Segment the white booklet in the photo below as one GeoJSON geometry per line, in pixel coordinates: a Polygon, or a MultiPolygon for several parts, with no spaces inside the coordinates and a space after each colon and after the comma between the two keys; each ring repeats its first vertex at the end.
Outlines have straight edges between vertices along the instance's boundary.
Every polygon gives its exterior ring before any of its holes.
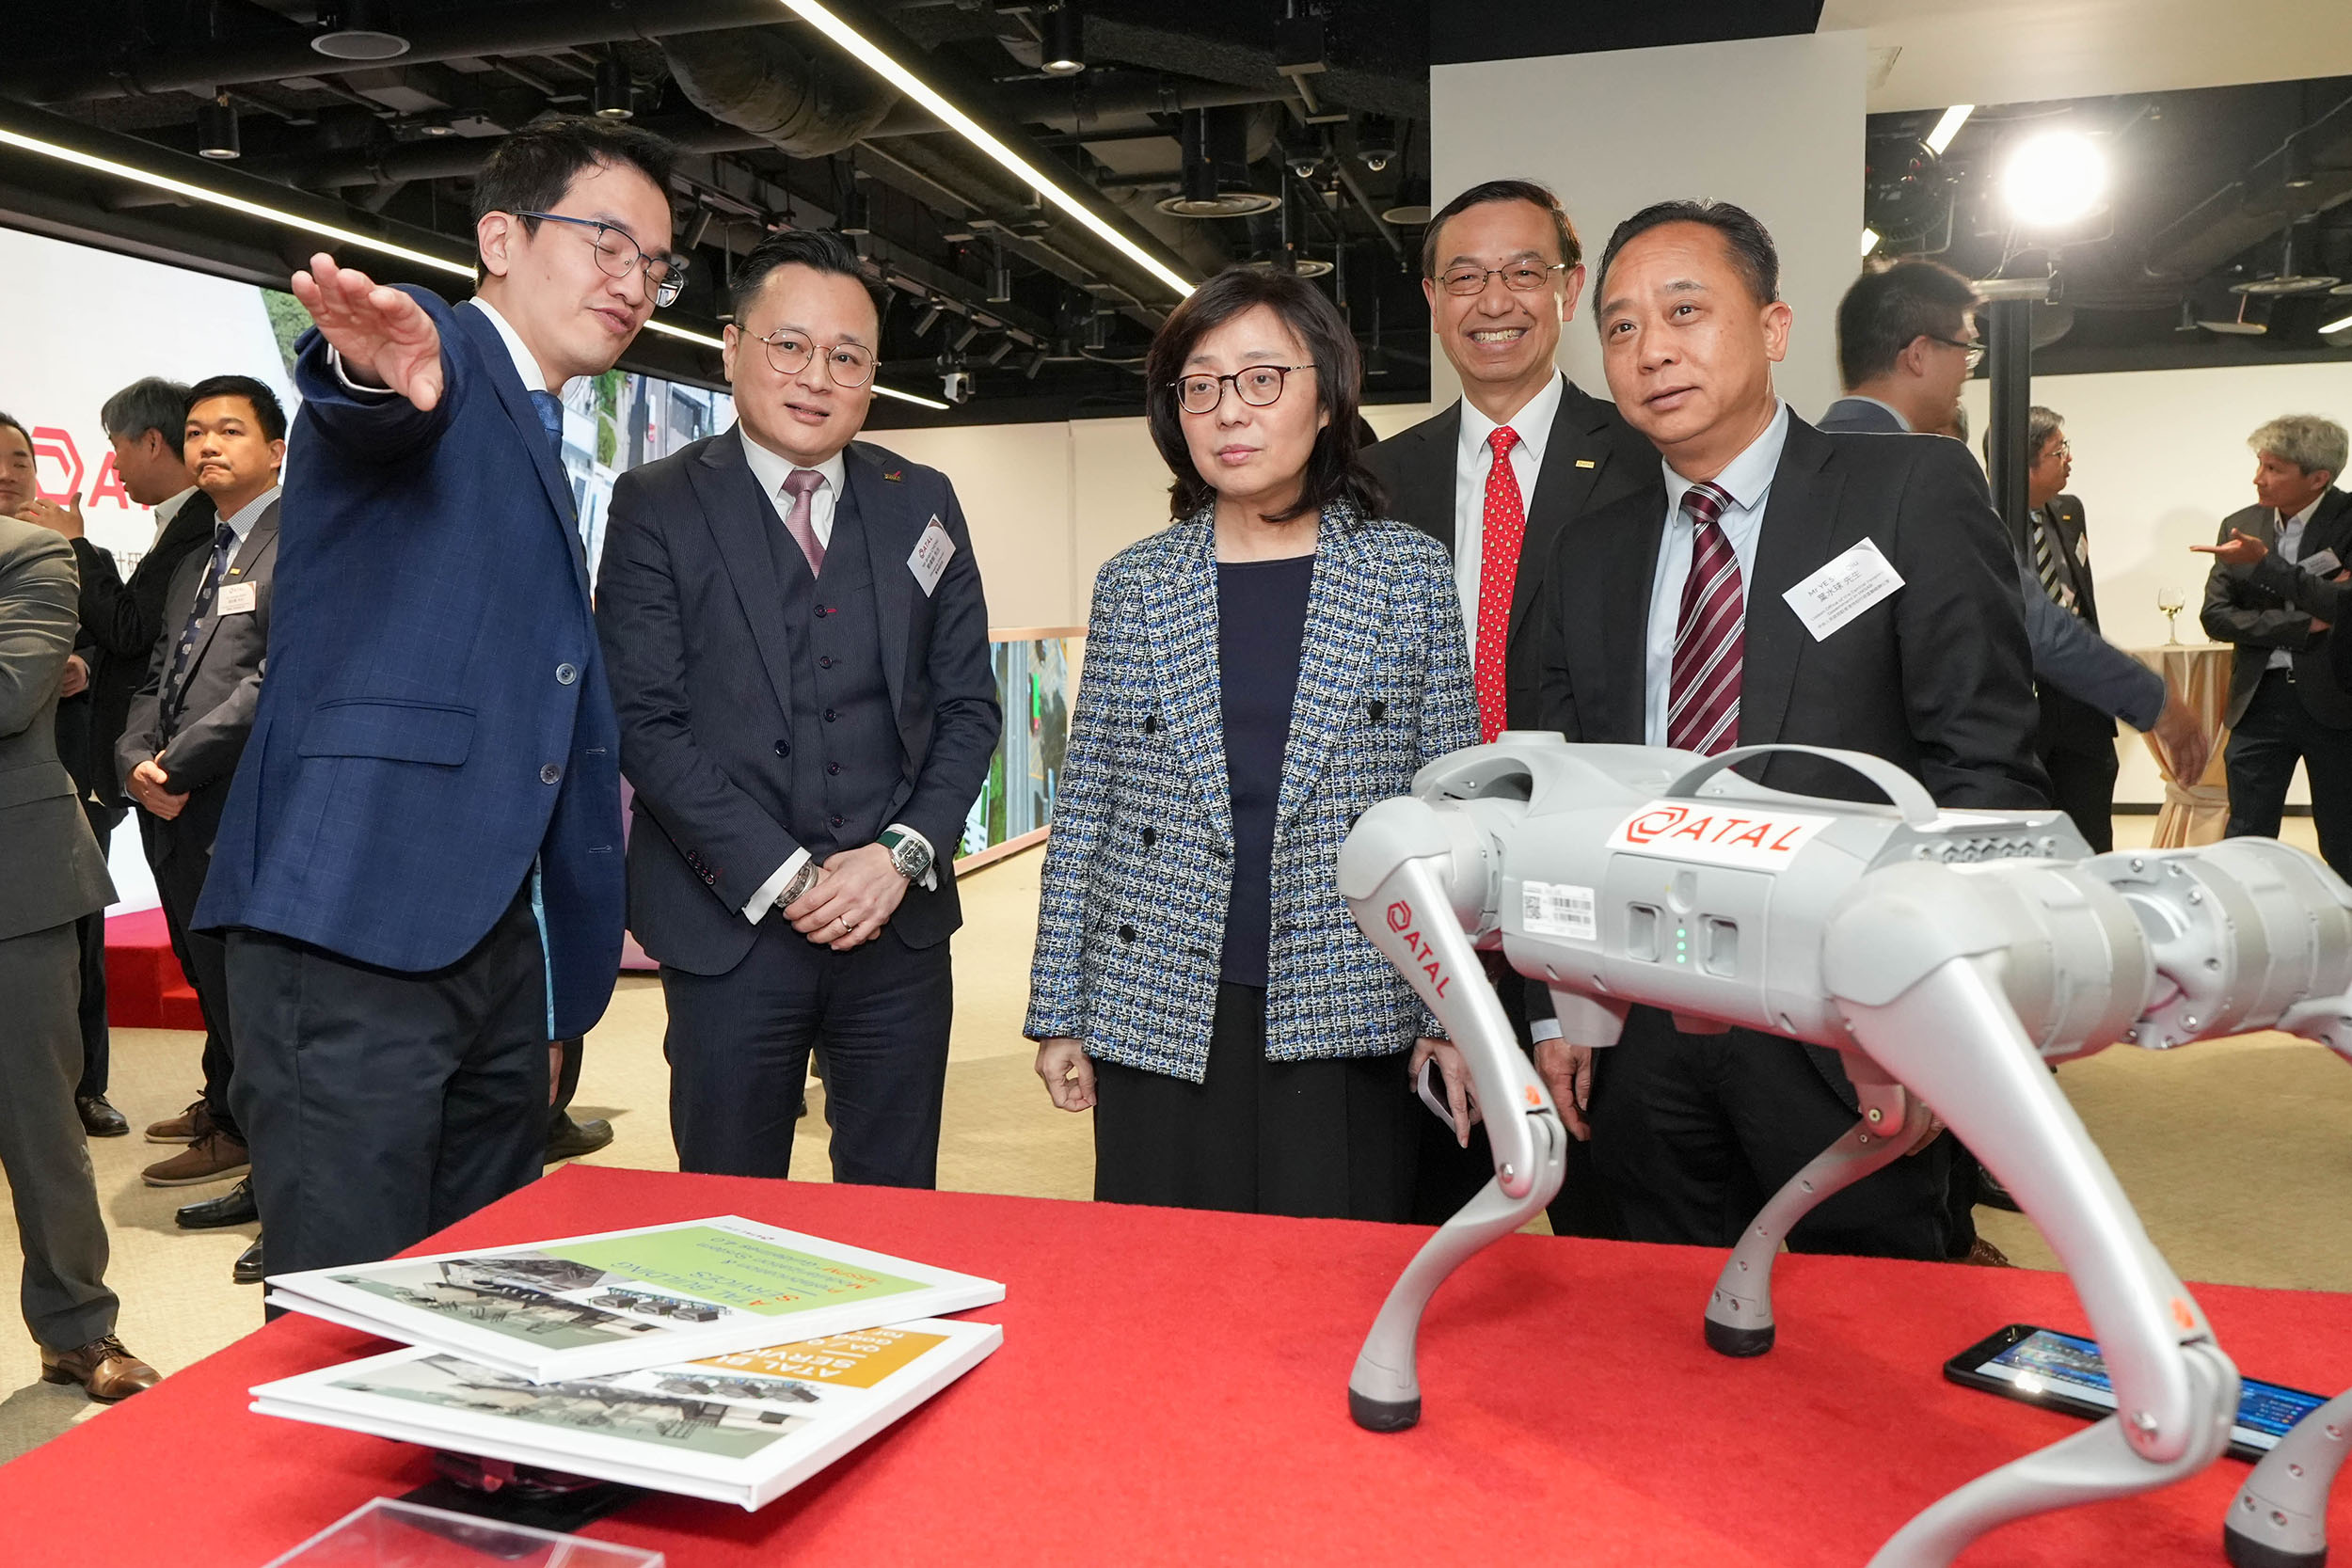
{"type": "Polygon", "coordinates": [[[921,1320],[609,1376],[536,1383],[453,1355],[414,1347],[255,1386],[251,1409],[261,1413],[757,1510],[873,1436],[988,1356],[1003,1340],[998,1325],[960,1321],[921,1320]]]}
{"type": "Polygon", "coordinates": [[[276,1275],[269,1278],[271,1304],[466,1359],[536,1382],[603,1375],[965,1310],[1003,1300],[1003,1284],[730,1216],[528,1243],[276,1275]]]}

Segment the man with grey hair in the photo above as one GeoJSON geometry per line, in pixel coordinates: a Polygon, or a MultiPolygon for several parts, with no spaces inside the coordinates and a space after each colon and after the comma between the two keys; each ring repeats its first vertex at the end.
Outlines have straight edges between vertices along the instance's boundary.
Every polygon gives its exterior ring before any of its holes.
{"type": "MultiPolygon", "coordinates": [[[[2227,718],[2232,734],[2225,753],[2230,800],[2229,835],[2276,836],[2286,793],[2298,759],[2306,768],[2322,857],[2339,875],[2352,877],[2352,693],[2334,676],[2328,642],[2330,626],[2258,584],[2248,566],[2217,561],[2209,577],[2201,621],[2209,637],[2236,645],[2227,718]]],[[[2254,481],[2258,503],[2223,520],[2217,542],[2226,545],[2240,532],[2303,571],[2332,578],[2352,555],[2352,496],[2334,486],[2348,456],[2345,428],[2316,415],[2289,415],[2267,422],[2248,439],[2258,459],[2254,481]]]]}

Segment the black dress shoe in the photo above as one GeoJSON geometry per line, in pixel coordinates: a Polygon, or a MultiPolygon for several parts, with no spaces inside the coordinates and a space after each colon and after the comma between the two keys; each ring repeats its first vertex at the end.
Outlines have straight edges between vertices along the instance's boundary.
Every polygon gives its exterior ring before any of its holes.
{"type": "Polygon", "coordinates": [[[260,1283],[263,1277],[263,1250],[262,1240],[257,1237],[249,1247],[239,1256],[232,1267],[232,1282],[242,1285],[260,1283]]]}
{"type": "Polygon", "coordinates": [[[251,1223],[258,1219],[258,1209],[248,1178],[240,1180],[226,1194],[221,1196],[183,1206],[176,1212],[175,1222],[180,1227],[194,1229],[223,1227],[251,1223]]]}
{"type": "Polygon", "coordinates": [[[605,1148],[613,1141],[614,1133],[610,1121],[603,1118],[591,1118],[583,1122],[574,1120],[565,1113],[548,1139],[543,1162],[550,1164],[589,1154],[605,1148]]]}
{"type": "Polygon", "coordinates": [[[129,1135],[130,1128],[128,1121],[103,1095],[75,1098],[76,1108],[87,1134],[95,1137],[113,1137],[129,1135]]]}

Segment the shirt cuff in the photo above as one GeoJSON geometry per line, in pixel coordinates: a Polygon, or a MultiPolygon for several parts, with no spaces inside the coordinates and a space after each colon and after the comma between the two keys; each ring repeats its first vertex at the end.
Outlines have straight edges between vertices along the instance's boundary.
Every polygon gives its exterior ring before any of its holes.
{"type": "Polygon", "coordinates": [[[1536,1043],[1562,1038],[1563,1035],[1562,1025],[1556,1018],[1533,1020],[1530,1023],[1531,1039],[1536,1043]]]}
{"type": "Polygon", "coordinates": [[[774,906],[776,898],[811,857],[804,847],[796,850],[767,880],[762,883],[743,909],[742,913],[748,922],[756,926],[774,906]]]}
{"type": "Polygon", "coordinates": [[[889,830],[898,832],[919,844],[927,850],[932,853],[924,874],[916,882],[927,891],[936,891],[939,885],[936,865],[936,851],[926,835],[902,823],[892,823],[889,830]]]}
{"type": "Polygon", "coordinates": [[[329,343],[327,350],[328,363],[337,380],[345,390],[360,397],[388,397],[393,395],[389,388],[358,383],[346,371],[339,350],[329,343]]]}

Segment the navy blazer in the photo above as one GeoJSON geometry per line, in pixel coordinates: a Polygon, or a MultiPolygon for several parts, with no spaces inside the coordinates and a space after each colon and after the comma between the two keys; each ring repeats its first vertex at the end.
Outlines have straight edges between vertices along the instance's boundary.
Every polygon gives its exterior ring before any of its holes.
{"type": "Polygon", "coordinates": [[[443,396],[429,412],[397,397],[357,399],[342,384],[315,330],[303,336],[295,375],[304,399],[287,452],[267,668],[252,729],[227,804],[197,926],[269,930],[369,964],[415,973],[453,964],[480,942],[533,876],[548,967],[549,1038],[578,1036],[601,1017],[618,972],[624,900],[617,742],[568,484],[497,328],[479,309],[454,309],[424,290],[405,289],[431,315],[442,340],[443,396]]]}
{"type": "MultiPolygon", "coordinates": [[[[1119,553],[1099,572],[1069,750],[1044,863],[1026,1036],[1080,1038],[1090,1055],[1200,1083],[1205,1076],[1232,873],[1232,795],[1221,724],[1217,582],[1213,512],[1207,509],[1119,553]]],[[[1406,792],[1421,768],[1480,738],[1455,579],[1442,546],[1398,521],[1368,521],[1336,503],[1321,518],[1274,832],[1266,1057],[1277,1060],[1391,1054],[1442,1032],[1403,978],[1357,927],[1335,885],[1337,852],[1357,818],[1371,804],[1406,792]]]]}
{"type": "MultiPolygon", "coordinates": [[[[757,937],[742,908],[800,847],[784,826],[792,776],[776,742],[790,732],[791,688],[782,595],[770,540],[783,526],[753,474],[733,428],[621,476],[613,492],[598,580],[597,620],[612,668],[635,816],[629,844],[629,927],[652,958],[696,974],[728,974],[757,937]]],[[[910,886],[891,926],[911,947],[934,946],[961,925],[951,861],[1004,732],[990,656],[985,600],[965,519],[946,476],[877,447],[856,443],[844,451],[845,509],[854,508],[869,555],[884,674],[902,752],[891,762],[898,781],[882,817],[921,832],[937,854],[938,890],[910,886]],[[907,562],[934,515],[955,548],[931,594],[923,594],[907,562]]]]}

